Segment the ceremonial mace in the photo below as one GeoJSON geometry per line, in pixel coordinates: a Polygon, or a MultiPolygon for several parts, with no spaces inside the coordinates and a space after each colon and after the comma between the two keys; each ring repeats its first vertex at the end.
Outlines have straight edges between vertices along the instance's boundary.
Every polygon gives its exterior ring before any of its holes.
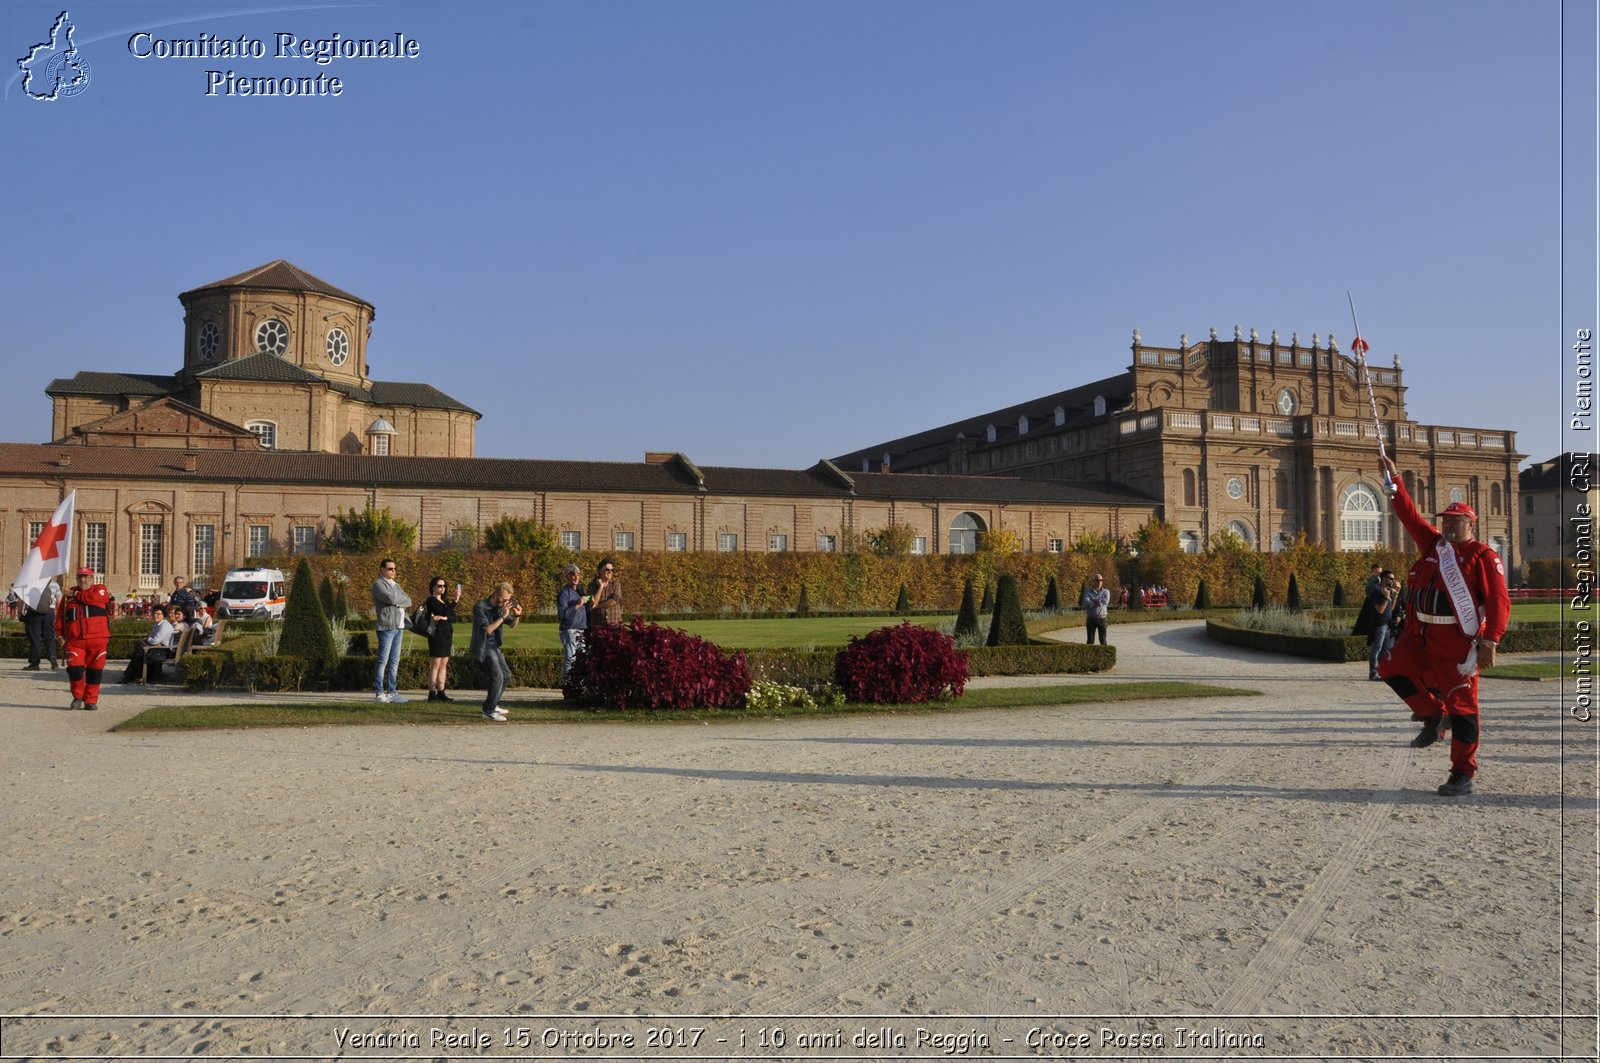
{"type": "MultiPolygon", "coordinates": [[[[1384,431],[1378,413],[1370,369],[1364,356],[1370,345],[1361,336],[1352,294],[1347,289],[1347,297],[1350,306],[1355,334],[1351,347],[1357,357],[1365,383],[1371,412],[1377,437],[1380,457],[1388,459],[1385,443],[1384,431]]],[[[1385,466],[1383,473],[1385,488],[1392,494],[1395,487],[1385,466]]]]}

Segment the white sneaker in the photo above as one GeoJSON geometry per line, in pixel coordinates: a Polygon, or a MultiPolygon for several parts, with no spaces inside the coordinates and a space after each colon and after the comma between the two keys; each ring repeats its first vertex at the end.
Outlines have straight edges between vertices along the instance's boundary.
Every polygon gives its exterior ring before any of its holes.
{"type": "Polygon", "coordinates": [[[376,694],[375,701],[379,703],[389,703],[391,699],[389,695],[381,691],[376,694]]]}
{"type": "Polygon", "coordinates": [[[390,703],[395,704],[407,703],[409,699],[396,692],[387,696],[385,699],[390,703]]]}
{"type": "Polygon", "coordinates": [[[501,706],[496,706],[492,711],[491,715],[496,719],[503,722],[508,718],[507,712],[501,706]]]}
{"type": "Polygon", "coordinates": [[[507,722],[507,716],[497,713],[483,713],[482,715],[485,720],[492,722],[507,722]]]}

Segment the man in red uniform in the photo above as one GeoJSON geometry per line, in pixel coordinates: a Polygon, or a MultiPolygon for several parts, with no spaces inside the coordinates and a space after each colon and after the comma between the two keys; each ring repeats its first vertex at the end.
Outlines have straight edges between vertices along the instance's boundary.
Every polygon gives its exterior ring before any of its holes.
{"type": "Polygon", "coordinates": [[[111,599],[104,584],[92,584],[93,570],[84,566],[77,571],[77,588],[68,593],[56,610],[57,633],[65,651],[70,688],[73,696],[71,708],[93,710],[97,708],[110,633],[111,599]]]}
{"type": "Polygon", "coordinates": [[[1380,663],[1379,674],[1422,721],[1422,730],[1410,743],[1419,749],[1436,743],[1448,714],[1451,734],[1451,773],[1438,792],[1442,797],[1472,794],[1479,737],[1478,671],[1494,665],[1496,647],[1509,622],[1510,604],[1503,564],[1494,550],[1474,537],[1475,512],[1463,502],[1452,502],[1440,515],[1442,530],[1423,520],[1400,480],[1395,464],[1385,456],[1381,462],[1393,486],[1393,510],[1422,554],[1410,570],[1407,581],[1407,608],[1403,629],[1389,657],[1380,663]]]}

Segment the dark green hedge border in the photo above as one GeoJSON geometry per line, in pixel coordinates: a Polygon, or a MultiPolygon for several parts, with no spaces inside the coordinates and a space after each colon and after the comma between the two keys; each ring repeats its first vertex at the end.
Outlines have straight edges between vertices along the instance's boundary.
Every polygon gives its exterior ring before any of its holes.
{"type": "MultiPolygon", "coordinates": [[[[1350,662],[1367,660],[1369,651],[1365,636],[1300,636],[1251,630],[1216,619],[1207,619],[1207,637],[1225,644],[1312,659],[1350,662]]],[[[1526,624],[1510,628],[1500,642],[1500,651],[1504,653],[1557,652],[1562,649],[1561,624],[1526,624]]]]}

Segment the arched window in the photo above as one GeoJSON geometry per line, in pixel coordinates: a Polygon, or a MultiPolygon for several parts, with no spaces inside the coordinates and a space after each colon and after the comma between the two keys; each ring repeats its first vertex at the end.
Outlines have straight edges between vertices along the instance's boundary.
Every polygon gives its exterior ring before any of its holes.
{"type": "Polygon", "coordinates": [[[1093,401],[1093,409],[1095,417],[1106,415],[1107,405],[1105,397],[1096,395],[1093,401]]]}
{"type": "Polygon", "coordinates": [[[1026,434],[1029,429],[1029,420],[1025,414],[1018,417],[1017,430],[1019,435],[1026,434]]]}
{"type": "Polygon", "coordinates": [[[1193,531],[1185,531],[1180,533],[1179,538],[1181,547],[1184,553],[1197,554],[1201,552],[1203,544],[1200,535],[1193,531]]]}
{"type": "Polygon", "coordinates": [[[1064,424],[1066,416],[1064,408],[1058,405],[1054,411],[1054,421],[1055,425],[1059,426],[1064,424]]]}
{"type": "Polygon", "coordinates": [[[997,430],[995,425],[991,424],[986,427],[986,441],[991,443],[996,441],[997,435],[997,430]]]}
{"type": "Polygon", "coordinates": [[[1503,514],[1503,500],[1501,487],[1499,483],[1492,483],[1490,486],[1490,514],[1498,516],[1503,514]]]}
{"type": "Polygon", "coordinates": [[[1192,507],[1197,505],[1197,498],[1196,475],[1193,470],[1185,469],[1182,474],[1183,490],[1183,505],[1192,507]]]}
{"type": "Polygon", "coordinates": [[[1348,551],[1375,549],[1383,544],[1383,513],[1376,491],[1364,483],[1355,483],[1343,493],[1340,500],[1340,549],[1348,551]]]}
{"type": "Polygon", "coordinates": [[[1227,530],[1236,535],[1248,545],[1254,547],[1255,539],[1253,530],[1246,522],[1236,520],[1230,522],[1227,526],[1227,530]]]}
{"type": "Polygon", "coordinates": [[[245,422],[244,427],[257,436],[263,448],[270,449],[275,449],[276,441],[276,423],[264,420],[252,420],[245,422]]]}
{"type": "Polygon", "coordinates": [[[976,552],[979,535],[988,529],[980,517],[969,512],[963,512],[952,520],[949,531],[949,544],[948,553],[953,554],[968,554],[976,552]]]}

